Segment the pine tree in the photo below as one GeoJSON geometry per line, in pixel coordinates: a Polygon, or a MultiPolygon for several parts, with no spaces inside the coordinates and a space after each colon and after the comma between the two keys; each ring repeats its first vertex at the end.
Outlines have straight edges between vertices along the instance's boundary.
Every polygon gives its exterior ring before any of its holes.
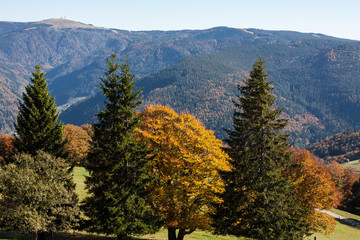
{"type": "Polygon", "coordinates": [[[33,77],[31,80],[32,83],[27,86],[23,95],[23,101],[19,103],[19,113],[17,117],[17,121],[14,125],[17,133],[14,144],[17,151],[20,152],[28,153],[34,156],[40,149],[56,157],[66,157],[64,146],[63,136],[64,128],[62,123],[58,121],[59,114],[56,107],[54,98],[49,94],[44,72],[41,72],[41,66],[37,65],[35,67],[36,71],[32,73],[33,77]]]}
{"type": "Polygon", "coordinates": [[[279,118],[281,110],[272,108],[276,99],[271,93],[272,83],[266,81],[268,76],[265,72],[264,60],[262,59],[254,64],[249,79],[244,79],[244,85],[238,85],[240,95],[237,102],[234,101],[235,110],[233,118],[233,130],[227,130],[228,138],[226,142],[228,146],[227,151],[232,159],[233,171],[229,173],[223,173],[223,178],[227,184],[225,192],[222,197],[224,201],[215,214],[215,226],[218,234],[230,234],[258,239],[302,239],[306,223],[301,218],[303,211],[295,201],[293,188],[289,180],[282,175],[282,169],[288,167],[291,159],[291,154],[287,151],[289,147],[287,136],[280,132],[288,122],[284,119],[279,118]]]}
{"type": "Polygon", "coordinates": [[[92,146],[88,156],[87,169],[90,173],[90,177],[86,179],[87,189],[91,195],[85,199],[84,209],[87,216],[91,219],[90,223],[92,231],[117,235],[118,239],[126,239],[129,234],[142,234],[152,229],[154,220],[150,208],[146,205],[145,198],[146,194],[145,186],[150,180],[150,175],[147,166],[148,157],[149,153],[145,144],[136,140],[135,129],[141,124],[135,108],[142,102],[138,99],[139,91],[133,93],[134,83],[134,74],[130,73],[129,63],[118,64],[115,60],[116,55],[112,55],[111,59],[108,59],[108,70],[105,78],[101,78],[100,87],[107,99],[104,110],[97,115],[99,123],[94,125],[94,134],[92,146]],[[116,74],[120,68],[121,75],[116,74]]]}

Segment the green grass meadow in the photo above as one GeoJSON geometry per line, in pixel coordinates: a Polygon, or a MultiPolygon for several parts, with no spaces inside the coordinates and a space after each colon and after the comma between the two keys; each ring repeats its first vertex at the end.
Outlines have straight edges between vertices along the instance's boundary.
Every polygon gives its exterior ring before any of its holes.
{"type": "Polygon", "coordinates": [[[85,168],[81,167],[75,167],[74,170],[73,175],[74,173],[74,181],[76,185],[76,191],[79,197],[79,201],[82,201],[86,196],[85,181],[85,177],[88,176],[88,173],[85,168]]]}
{"type": "MultiPolygon", "coordinates": [[[[313,240],[316,235],[318,240],[356,240],[360,239],[360,229],[352,227],[338,221],[335,230],[332,234],[328,235],[317,233],[305,239],[308,240],[313,240]]],[[[115,237],[108,237],[100,235],[92,234],[81,232],[73,232],[69,233],[60,234],[48,239],[59,240],[115,240],[115,237]]],[[[220,236],[214,235],[208,232],[198,230],[189,235],[184,236],[186,240],[227,240],[246,239],[244,238],[238,238],[231,236],[220,236]]],[[[88,174],[86,170],[80,167],[76,167],[74,170],[74,180],[76,184],[76,190],[79,196],[80,201],[84,199],[86,195],[85,185],[84,182],[85,178],[88,174]]],[[[0,240],[31,240],[33,236],[27,236],[27,235],[3,232],[0,231],[0,240]]],[[[163,240],[167,239],[167,229],[163,229],[155,234],[151,235],[147,235],[139,237],[134,237],[133,240],[163,240]]],[[[360,216],[354,215],[340,210],[334,209],[332,211],[341,215],[359,220],[360,222],[360,216]]],[[[357,164],[353,163],[353,165],[359,166],[360,171],[360,163],[357,164]]]]}
{"type": "Polygon", "coordinates": [[[336,221],[337,223],[335,229],[335,230],[332,234],[328,235],[318,233],[314,234],[310,237],[306,238],[306,240],[313,240],[316,235],[317,239],[318,240],[359,240],[360,238],[360,229],[343,224],[338,221],[336,221]]]}
{"type": "Polygon", "coordinates": [[[343,216],[346,217],[354,219],[360,221],[360,216],[358,215],[357,215],[347,212],[337,209],[332,209],[331,211],[338,214],[343,216]]]}
{"type": "Polygon", "coordinates": [[[353,160],[355,161],[351,161],[347,163],[343,163],[342,166],[346,168],[350,168],[354,169],[356,173],[360,174],[360,160],[353,160]]]}

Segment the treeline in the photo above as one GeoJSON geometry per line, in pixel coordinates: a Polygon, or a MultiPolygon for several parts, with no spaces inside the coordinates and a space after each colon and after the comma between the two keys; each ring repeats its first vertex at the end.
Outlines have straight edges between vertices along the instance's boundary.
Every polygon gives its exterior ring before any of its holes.
{"type": "Polygon", "coordinates": [[[307,148],[311,152],[317,156],[324,159],[325,161],[330,162],[335,161],[339,163],[342,163],[360,159],[360,131],[347,131],[335,135],[331,137],[328,137],[321,141],[313,144],[307,148]]]}
{"type": "Polygon", "coordinates": [[[26,87],[15,126],[17,135],[0,137],[1,158],[0,183],[0,228],[9,231],[18,231],[33,234],[35,239],[46,239],[48,234],[73,229],[79,229],[115,236],[119,239],[127,239],[131,236],[155,232],[161,227],[168,229],[168,240],[180,240],[197,229],[209,230],[217,234],[228,234],[256,239],[300,239],[314,232],[332,233],[336,223],[331,217],[316,210],[334,208],[340,204],[357,209],[358,181],[356,176],[349,180],[339,165],[327,169],[305,150],[291,149],[286,135],[281,132],[287,124],[287,120],[281,117],[281,110],[274,108],[275,98],[272,94],[273,86],[267,81],[264,59],[256,61],[249,75],[238,87],[239,93],[234,102],[233,129],[226,131],[227,136],[225,148],[221,140],[216,139],[213,131],[207,130],[201,122],[189,113],[178,114],[172,108],[156,105],[149,106],[141,112],[136,111],[141,106],[140,92],[134,90],[134,77],[127,62],[119,64],[114,54],[107,60],[108,69],[101,81],[100,87],[106,99],[104,109],[96,114],[98,123],[80,127],[69,125],[64,126],[59,120],[54,100],[48,92],[46,80],[40,66],[36,66],[31,84],[26,87]],[[90,174],[86,181],[87,197],[79,204],[72,176],[73,166],[84,166],[90,174]]]}

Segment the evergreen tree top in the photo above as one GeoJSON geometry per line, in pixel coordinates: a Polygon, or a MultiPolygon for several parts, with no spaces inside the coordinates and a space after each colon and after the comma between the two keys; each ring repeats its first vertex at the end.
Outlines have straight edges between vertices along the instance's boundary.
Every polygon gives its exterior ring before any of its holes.
{"type": "Polygon", "coordinates": [[[64,149],[63,132],[63,124],[58,121],[59,114],[56,106],[54,97],[51,96],[48,90],[48,86],[40,65],[36,65],[35,68],[36,71],[32,73],[31,84],[27,85],[23,94],[23,101],[19,101],[19,112],[16,123],[14,124],[17,134],[15,141],[15,145],[18,151],[28,153],[35,155],[38,150],[42,150],[58,157],[67,157],[64,149]]]}
{"type": "Polygon", "coordinates": [[[112,54],[110,59],[107,59],[108,65],[108,69],[105,73],[106,78],[100,78],[101,82],[99,86],[107,99],[105,102],[105,109],[101,112],[97,114],[100,124],[95,126],[107,129],[105,128],[112,128],[122,122],[128,127],[134,128],[139,125],[138,117],[136,115],[136,107],[143,103],[138,98],[140,91],[134,92],[134,80],[135,74],[130,73],[130,66],[127,61],[120,64],[115,61],[116,55],[112,54]],[[122,71],[120,75],[116,72],[119,70],[122,71]],[[127,119],[126,122],[122,120],[127,119]]]}
{"type": "MultiPolygon", "coordinates": [[[[280,118],[282,111],[281,109],[273,109],[273,105],[275,104],[275,97],[270,93],[273,89],[272,82],[267,81],[269,75],[265,73],[265,65],[264,58],[256,61],[250,74],[250,78],[244,79],[244,85],[237,85],[240,93],[238,97],[238,102],[233,101],[235,108],[233,123],[234,131],[226,130],[230,138],[226,142],[231,146],[232,138],[237,139],[242,136],[249,141],[248,134],[266,137],[270,137],[270,135],[274,135],[276,137],[287,139],[287,136],[279,133],[287,125],[287,119],[280,118]]],[[[267,142],[262,137],[262,141],[267,142]]]]}

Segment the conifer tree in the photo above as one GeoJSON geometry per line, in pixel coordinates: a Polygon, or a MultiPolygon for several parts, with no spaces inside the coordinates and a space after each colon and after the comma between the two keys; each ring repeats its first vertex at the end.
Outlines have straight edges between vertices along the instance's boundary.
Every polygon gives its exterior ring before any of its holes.
{"type": "Polygon", "coordinates": [[[23,101],[19,103],[19,113],[17,117],[17,121],[14,125],[17,133],[14,144],[17,151],[20,152],[28,153],[34,156],[40,149],[56,157],[66,157],[64,146],[63,136],[64,128],[62,123],[58,121],[59,114],[56,107],[54,98],[49,94],[44,72],[41,72],[41,66],[37,65],[35,67],[36,71],[32,73],[31,83],[25,88],[25,92],[23,94],[23,101]]]}
{"type": "MultiPolygon", "coordinates": [[[[14,124],[17,134],[14,140],[15,152],[24,153],[34,157],[36,161],[39,151],[46,153],[51,157],[55,157],[64,164],[68,155],[65,149],[65,142],[63,139],[64,127],[62,122],[58,121],[59,114],[56,106],[54,97],[50,95],[46,81],[40,65],[35,66],[36,71],[32,73],[31,83],[25,89],[23,96],[23,101],[19,103],[19,112],[16,123],[14,124]]],[[[68,194],[71,194],[72,201],[69,202],[58,194],[58,201],[68,209],[77,208],[78,199],[75,193],[75,185],[72,178],[72,167],[67,167],[64,172],[58,172],[63,175],[64,185],[68,194]]],[[[55,224],[62,224],[64,216],[60,213],[51,215],[55,224]]],[[[45,202],[47,196],[50,197],[50,195],[46,193],[47,189],[39,188],[36,193],[40,196],[45,195],[45,202]]],[[[56,171],[54,163],[44,166],[44,170],[49,172],[56,171]]],[[[10,161],[16,162],[16,154],[10,161]]],[[[75,216],[78,213],[72,212],[75,216]]],[[[20,164],[15,164],[20,168],[20,164]]],[[[31,214],[37,214],[32,211],[31,214]]]]}
{"type": "Polygon", "coordinates": [[[150,180],[150,175],[147,166],[148,157],[149,153],[145,144],[136,140],[135,129],[141,124],[135,108],[142,102],[138,99],[139,91],[133,93],[134,83],[134,74],[130,73],[129,63],[118,64],[115,60],[116,55],[112,55],[108,61],[108,70],[105,78],[101,78],[100,87],[107,99],[105,103],[105,109],[97,115],[99,123],[94,125],[94,135],[91,149],[88,155],[87,169],[90,174],[86,181],[88,191],[91,195],[85,199],[84,208],[85,213],[90,219],[90,230],[107,234],[116,234],[118,239],[126,239],[129,234],[142,234],[152,229],[154,220],[150,208],[146,205],[145,198],[146,194],[145,186],[150,180]],[[116,72],[121,69],[121,76],[116,72]]]}
{"type": "Polygon", "coordinates": [[[238,102],[234,102],[235,110],[233,118],[233,130],[226,130],[229,138],[226,140],[228,153],[232,159],[233,171],[228,173],[223,173],[223,178],[227,184],[223,196],[224,202],[218,208],[215,218],[215,226],[218,234],[230,234],[258,239],[302,239],[307,227],[301,216],[304,212],[295,201],[293,188],[289,179],[282,175],[282,169],[288,167],[291,159],[291,154],[287,151],[289,147],[287,136],[280,132],[288,122],[284,119],[279,118],[281,110],[272,108],[276,99],[271,93],[272,83],[266,81],[268,76],[265,72],[264,59],[256,61],[248,79],[244,79],[244,84],[238,86],[240,93],[238,102]]]}

